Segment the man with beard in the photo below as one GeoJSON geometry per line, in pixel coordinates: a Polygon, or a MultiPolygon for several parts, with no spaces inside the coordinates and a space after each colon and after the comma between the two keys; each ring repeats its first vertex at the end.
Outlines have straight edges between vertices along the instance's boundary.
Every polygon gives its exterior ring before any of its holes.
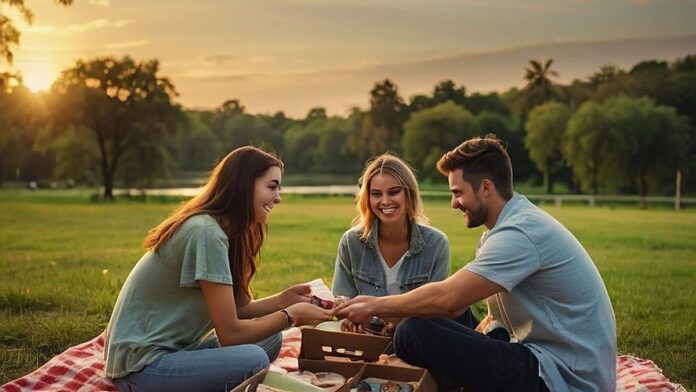
{"type": "Polygon", "coordinates": [[[386,318],[411,316],[399,325],[394,337],[395,353],[408,363],[429,369],[438,381],[440,390],[508,391],[614,391],[616,382],[616,334],[614,313],[604,284],[591,258],[575,237],[557,221],[521,195],[513,192],[511,162],[503,146],[493,134],[482,138],[470,139],[444,155],[437,164],[439,170],[447,176],[452,197],[452,207],[463,212],[469,228],[485,225],[487,229],[477,247],[475,259],[444,281],[427,284],[405,294],[383,297],[358,296],[337,309],[336,314],[357,323],[365,323],[373,316],[386,318]],[[485,298],[489,314],[474,331],[453,320],[469,306],[485,298]],[[510,334],[510,341],[491,338],[483,334],[498,324],[504,326],[510,334]]]}

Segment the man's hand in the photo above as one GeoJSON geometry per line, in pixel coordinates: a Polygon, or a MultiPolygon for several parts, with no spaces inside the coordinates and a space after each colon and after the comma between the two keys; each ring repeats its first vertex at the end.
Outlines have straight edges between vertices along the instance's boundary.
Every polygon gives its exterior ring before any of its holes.
{"type": "Polygon", "coordinates": [[[280,299],[279,308],[287,308],[287,307],[297,303],[310,302],[310,297],[311,289],[309,285],[304,283],[294,285],[282,291],[280,295],[280,299]]]}
{"type": "Polygon", "coordinates": [[[339,318],[347,318],[353,323],[359,325],[366,325],[372,316],[378,315],[376,313],[377,297],[365,296],[360,295],[349,301],[338,306],[334,310],[334,314],[339,318]]]}

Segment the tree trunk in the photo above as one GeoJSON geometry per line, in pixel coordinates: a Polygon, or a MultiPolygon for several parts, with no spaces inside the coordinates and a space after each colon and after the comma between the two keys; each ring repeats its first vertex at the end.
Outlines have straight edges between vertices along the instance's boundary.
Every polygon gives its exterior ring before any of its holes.
{"type": "Polygon", "coordinates": [[[647,182],[645,178],[645,175],[641,174],[638,179],[639,202],[639,208],[644,209],[646,208],[646,200],[647,186],[647,182]]]}
{"type": "Polygon", "coordinates": [[[547,162],[547,164],[544,175],[545,176],[544,181],[545,182],[546,194],[553,194],[553,181],[551,167],[550,162],[547,162]]]}
{"type": "Polygon", "coordinates": [[[113,191],[113,185],[114,181],[112,173],[105,172],[103,173],[104,181],[104,190],[103,199],[106,201],[112,201],[114,200],[113,191]]]}

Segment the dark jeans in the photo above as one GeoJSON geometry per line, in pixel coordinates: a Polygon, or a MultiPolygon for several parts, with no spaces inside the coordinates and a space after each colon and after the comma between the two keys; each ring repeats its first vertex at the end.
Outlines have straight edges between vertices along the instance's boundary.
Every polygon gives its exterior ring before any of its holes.
{"type": "Polygon", "coordinates": [[[437,382],[439,391],[451,391],[461,389],[475,391],[519,391],[548,392],[548,388],[539,376],[539,366],[536,358],[529,349],[521,344],[500,340],[481,334],[466,326],[462,325],[461,320],[441,319],[432,319],[413,317],[402,321],[397,328],[394,337],[394,346],[397,356],[406,362],[430,370],[437,382]]]}

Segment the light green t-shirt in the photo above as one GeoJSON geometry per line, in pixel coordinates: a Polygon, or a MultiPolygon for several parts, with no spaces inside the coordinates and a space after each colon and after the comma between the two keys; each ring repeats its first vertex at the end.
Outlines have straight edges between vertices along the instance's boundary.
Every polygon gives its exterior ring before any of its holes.
{"type": "Polygon", "coordinates": [[[107,329],[105,348],[106,373],[108,377],[118,378],[140,370],[164,354],[193,347],[213,327],[204,297],[196,281],[201,280],[232,285],[232,277],[229,264],[228,251],[229,244],[226,236],[215,219],[208,215],[198,215],[188,219],[157,253],[149,251],[140,259],[128,276],[119,295],[107,329]]]}

